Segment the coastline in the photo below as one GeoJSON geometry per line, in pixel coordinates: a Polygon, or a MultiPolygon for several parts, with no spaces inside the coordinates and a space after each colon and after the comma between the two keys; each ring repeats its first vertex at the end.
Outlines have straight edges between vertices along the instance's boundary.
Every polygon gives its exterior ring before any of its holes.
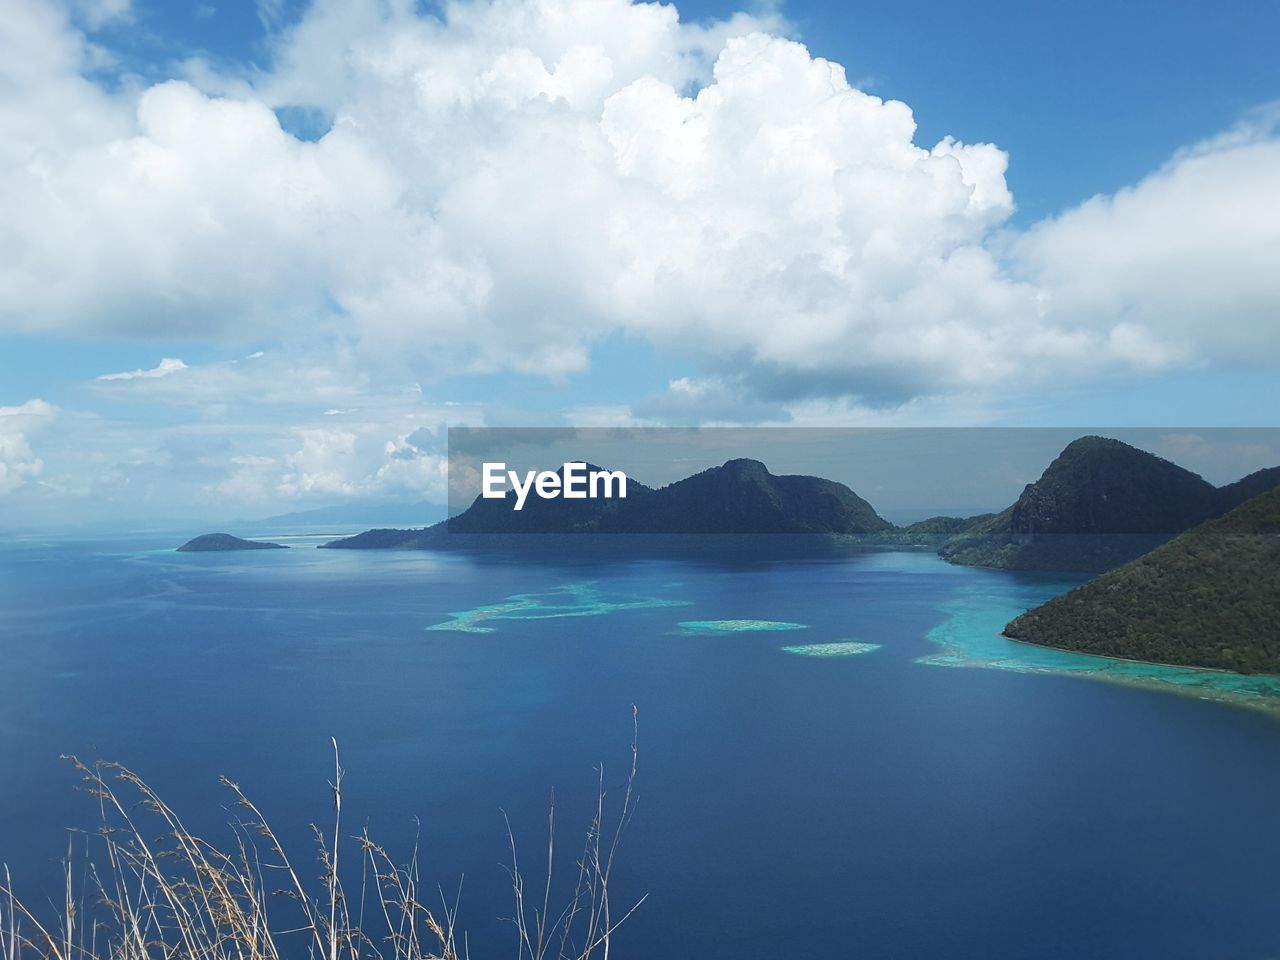
{"type": "Polygon", "coordinates": [[[1000,639],[1031,648],[1067,653],[1100,661],[1156,670],[1170,670],[1187,671],[1196,675],[1245,681],[1254,678],[1274,681],[1278,689],[1274,697],[1227,690],[1213,685],[1181,682],[1171,678],[1154,675],[1133,674],[1103,669],[1030,668],[1026,671],[1096,679],[1121,685],[1155,690],[1200,700],[1224,703],[1260,712],[1280,722],[1280,674],[1243,674],[1217,668],[1168,663],[1107,655],[1085,653],[1019,639],[1001,632],[997,634],[1000,639]]]}
{"type": "Polygon", "coordinates": [[[1280,676],[1269,674],[1238,674],[1221,670],[1148,662],[1084,653],[1017,640],[1003,634],[1003,626],[1020,613],[1041,601],[1035,596],[992,593],[988,588],[963,592],[939,607],[942,618],[925,636],[937,648],[935,652],[916,659],[919,663],[938,666],[981,668],[1091,679],[1244,708],[1280,720],[1280,676]]]}
{"type": "Polygon", "coordinates": [[[1280,674],[1259,673],[1255,674],[1244,674],[1220,668],[1208,667],[1186,664],[1179,664],[1110,655],[1096,654],[1073,650],[1016,638],[1001,632],[996,635],[1001,639],[1035,648],[1064,652],[1098,659],[1151,667],[1184,669],[1233,677],[1254,677],[1273,678],[1280,682],[1280,674]]]}

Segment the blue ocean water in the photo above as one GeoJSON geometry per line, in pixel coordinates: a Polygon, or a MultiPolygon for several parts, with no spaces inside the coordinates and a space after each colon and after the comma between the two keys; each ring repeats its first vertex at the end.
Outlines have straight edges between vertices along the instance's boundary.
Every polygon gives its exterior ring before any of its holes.
{"type": "MultiPolygon", "coordinates": [[[[31,543],[0,549],[0,856],[30,898],[57,891],[69,827],[92,827],[95,812],[60,753],[123,761],[145,776],[189,822],[216,841],[229,812],[218,774],[238,780],[305,862],[310,822],[328,822],[331,735],[344,751],[347,823],[406,853],[420,832],[427,878],[460,896],[473,957],[513,956],[504,810],[527,857],[540,853],[549,794],[554,787],[564,850],[572,849],[596,799],[597,763],[616,802],[630,756],[632,703],[640,713],[639,805],[622,844],[615,902],[649,896],[615,941],[616,957],[673,960],[760,958],[1264,958],[1280,952],[1280,722],[1265,713],[1128,684],[1173,681],[1210,695],[1225,681],[1031,649],[994,636],[1007,617],[1067,587],[1067,583],[949,566],[924,553],[872,553],[835,561],[736,565],[666,561],[541,565],[429,554],[309,550],[180,555],[155,542],[31,543]],[[1097,682],[1111,670],[1125,683],[1097,682]]],[[[1263,682],[1230,693],[1263,701],[1272,693],[1263,682]]]]}

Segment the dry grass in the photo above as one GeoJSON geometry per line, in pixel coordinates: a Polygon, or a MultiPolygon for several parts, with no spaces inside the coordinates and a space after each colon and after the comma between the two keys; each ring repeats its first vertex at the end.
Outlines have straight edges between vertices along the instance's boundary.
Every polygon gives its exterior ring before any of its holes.
{"type": "MultiPolygon", "coordinates": [[[[343,773],[334,742],[333,824],[329,834],[312,824],[321,869],[318,881],[306,882],[261,812],[235,782],[222,778],[238,811],[230,826],[232,839],[221,848],[189,831],[175,811],[132,771],[115,763],[84,763],[70,756],[100,812],[90,854],[74,863],[69,845],[61,900],[44,920],[15,897],[7,868],[0,884],[0,960],[279,960],[306,955],[311,960],[469,960],[465,936],[457,929],[458,903],[437,890],[424,895],[416,845],[407,861],[398,862],[365,832],[342,838],[343,773]],[[358,872],[358,890],[344,887],[343,875],[353,884],[358,872]],[[357,870],[348,857],[360,857],[357,870]]],[[[566,902],[553,906],[557,858],[554,796],[549,810],[545,863],[538,864],[538,882],[531,890],[517,860],[517,845],[509,824],[516,960],[608,960],[615,932],[644,899],[618,911],[611,902],[610,886],[621,836],[634,810],[637,754],[635,740],[621,806],[609,815],[601,767],[594,815],[575,866],[576,880],[566,902]]]]}

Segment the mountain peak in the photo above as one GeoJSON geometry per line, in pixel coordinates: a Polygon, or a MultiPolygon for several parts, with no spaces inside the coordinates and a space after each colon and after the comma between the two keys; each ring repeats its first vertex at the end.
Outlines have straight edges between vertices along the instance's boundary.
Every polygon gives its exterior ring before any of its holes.
{"type": "Polygon", "coordinates": [[[1138,448],[1117,439],[1094,434],[1082,436],[1071,441],[1061,452],[1060,456],[1072,453],[1084,453],[1106,449],[1123,450],[1148,456],[1152,455],[1138,448]]]}
{"type": "Polygon", "coordinates": [[[756,474],[771,475],[763,462],[749,458],[734,458],[725,462],[719,469],[735,474],[745,475],[750,474],[756,474]]]}
{"type": "Polygon", "coordinates": [[[420,535],[397,537],[386,534],[365,538],[379,545],[399,546],[410,541],[427,541],[443,545],[445,531],[456,534],[585,533],[614,534],[808,534],[858,536],[887,532],[894,527],[844,484],[811,476],[774,476],[759,459],[736,458],[656,490],[628,478],[627,497],[608,500],[529,499],[522,511],[514,512],[508,500],[477,498],[467,510],[420,535]]]}
{"type": "Polygon", "coordinates": [[[1017,534],[1057,533],[1174,534],[1211,516],[1215,507],[1216,489],[1198,475],[1156,455],[1111,438],[1088,435],[1069,443],[1035,483],[1028,485],[1013,508],[1012,529],[1017,534]]]}
{"type": "Polygon", "coordinates": [[[1018,569],[1099,571],[1119,565],[1155,547],[1172,536],[1222,512],[1220,492],[1200,476],[1158,456],[1113,438],[1091,435],[1072,440],[1048,466],[1037,481],[1027,485],[1015,503],[990,522],[943,547],[943,556],[956,562],[1018,569]]]}

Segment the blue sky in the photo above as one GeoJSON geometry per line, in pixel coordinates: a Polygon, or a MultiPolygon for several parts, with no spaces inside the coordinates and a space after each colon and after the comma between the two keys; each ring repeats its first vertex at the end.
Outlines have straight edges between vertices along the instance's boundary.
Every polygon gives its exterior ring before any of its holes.
{"type": "Polygon", "coordinates": [[[1274,3],[859,4],[687,2],[662,11],[617,0],[465,0],[446,11],[410,1],[161,3],[144,0],[15,0],[0,47],[0,196],[15,213],[0,230],[0,520],[190,511],[237,517],[353,500],[439,498],[447,424],[1273,425],[1280,349],[1280,72],[1274,54],[1280,11],[1274,3]]]}

